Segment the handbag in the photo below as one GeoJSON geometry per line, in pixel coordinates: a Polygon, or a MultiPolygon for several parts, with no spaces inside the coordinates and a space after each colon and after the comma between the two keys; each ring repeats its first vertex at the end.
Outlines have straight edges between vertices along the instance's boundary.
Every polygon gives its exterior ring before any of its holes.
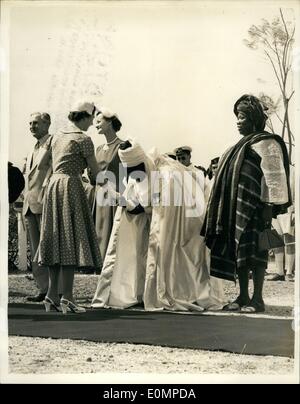
{"type": "Polygon", "coordinates": [[[266,229],[262,231],[259,235],[258,242],[258,250],[260,251],[264,251],[276,248],[284,247],[285,244],[283,239],[274,228],[270,229],[266,229]]]}

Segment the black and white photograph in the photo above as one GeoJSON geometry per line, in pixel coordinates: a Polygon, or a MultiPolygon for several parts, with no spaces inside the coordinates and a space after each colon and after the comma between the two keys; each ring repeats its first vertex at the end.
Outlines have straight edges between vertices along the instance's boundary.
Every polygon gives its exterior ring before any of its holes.
{"type": "Polygon", "coordinates": [[[299,338],[300,318],[298,229],[299,209],[300,43],[300,0],[186,0],[83,0],[79,1],[3,0],[1,4],[1,53],[0,222],[1,226],[0,341],[0,382],[4,384],[25,384],[46,383],[128,385],[124,390],[106,389],[102,398],[138,400],[138,390],[130,390],[130,384],[158,384],[162,390],[148,390],[148,399],[175,398],[200,398],[197,391],[183,389],[185,385],[210,384],[299,384],[299,338]]]}

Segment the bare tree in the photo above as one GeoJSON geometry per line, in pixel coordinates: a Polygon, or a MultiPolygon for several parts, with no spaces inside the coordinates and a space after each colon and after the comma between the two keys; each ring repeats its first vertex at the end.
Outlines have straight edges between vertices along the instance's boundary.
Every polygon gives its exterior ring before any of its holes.
{"type": "MultiPolygon", "coordinates": [[[[270,131],[275,134],[275,132],[273,124],[273,117],[274,115],[283,126],[283,121],[279,114],[281,100],[280,96],[275,102],[271,96],[265,94],[265,93],[261,92],[258,96],[258,97],[262,104],[264,108],[264,111],[268,117],[266,124],[270,131]]],[[[291,143],[292,147],[294,147],[295,146],[293,142],[291,143]]],[[[290,143],[286,141],[285,142],[288,146],[290,143]]]]}
{"type": "Polygon", "coordinates": [[[272,22],[262,19],[261,25],[252,25],[248,31],[250,40],[246,39],[244,41],[247,47],[254,50],[261,49],[269,62],[270,62],[280,89],[284,110],[284,117],[280,119],[277,106],[273,112],[282,123],[282,134],[283,140],[287,134],[289,158],[291,162],[292,149],[294,137],[290,127],[289,112],[289,104],[294,92],[292,89],[291,77],[290,76],[292,64],[292,49],[294,41],[295,27],[294,23],[285,20],[282,10],[280,8],[280,17],[276,17],[272,22]]]}
{"type": "Polygon", "coordinates": [[[281,97],[279,97],[275,102],[268,94],[267,96],[264,92],[260,93],[258,97],[263,105],[264,109],[265,112],[268,117],[268,119],[266,123],[267,127],[271,130],[272,133],[275,133],[272,118],[274,115],[279,119],[282,124],[282,120],[279,115],[279,111],[280,107],[281,97]]]}

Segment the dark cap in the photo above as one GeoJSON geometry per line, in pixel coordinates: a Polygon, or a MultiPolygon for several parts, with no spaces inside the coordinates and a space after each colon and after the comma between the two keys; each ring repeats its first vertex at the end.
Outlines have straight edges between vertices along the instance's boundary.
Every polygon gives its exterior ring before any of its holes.
{"type": "Polygon", "coordinates": [[[211,160],[211,164],[217,164],[219,162],[220,158],[218,157],[215,158],[211,160]]]}

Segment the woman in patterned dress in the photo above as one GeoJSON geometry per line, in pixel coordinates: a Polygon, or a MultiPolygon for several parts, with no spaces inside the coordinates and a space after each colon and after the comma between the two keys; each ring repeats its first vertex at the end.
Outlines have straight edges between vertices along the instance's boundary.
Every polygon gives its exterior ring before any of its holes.
{"type": "Polygon", "coordinates": [[[84,133],[93,123],[95,107],[92,103],[81,103],[67,116],[73,125],[69,129],[51,137],[45,146],[45,153],[39,168],[49,159],[52,158],[53,174],[48,183],[44,203],[41,231],[39,258],[40,263],[49,267],[49,287],[44,303],[47,312],[52,308],[65,312],[70,311],[78,313],[85,312],[84,308],[77,305],[74,301],[73,293],[74,271],[80,267],[90,267],[101,268],[102,262],[91,212],[81,179],[82,170],[88,167],[95,178],[98,172],[98,167],[95,157],[93,144],[91,138],[84,133]],[[63,295],[59,305],[58,286],[58,278],[61,267],[62,273],[63,295]]]}

